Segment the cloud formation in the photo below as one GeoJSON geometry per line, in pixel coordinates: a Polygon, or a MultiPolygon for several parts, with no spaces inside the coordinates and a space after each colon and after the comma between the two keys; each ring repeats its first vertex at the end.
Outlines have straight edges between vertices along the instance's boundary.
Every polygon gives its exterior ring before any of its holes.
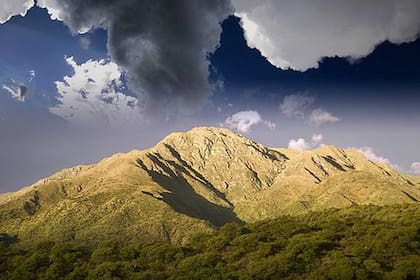
{"type": "Polygon", "coordinates": [[[312,149],[320,145],[324,138],[322,134],[313,134],[311,138],[310,142],[308,142],[303,138],[295,139],[291,139],[288,143],[288,148],[290,149],[302,151],[312,149]]]}
{"type": "Polygon", "coordinates": [[[323,135],[321,134],[314,134],[313,136],[312,134],[311,141],[312,143],[317,144],[321,143],[323,140],[323,135]]]}
{"type": "Polygon", "coordinates": [[[250,110],[251,111],[242,111],[238,112],[227,118],[221,126],[234,130],[241,133],[246,133],[250,132],[252,127],[259,124],[264,124],[270,129],[275,129],[276,124],[268,120],[264,120],[258,112],[250,110]]]}
{"type": "Polygon", "coordinates": [[[312,109],[315,104],[316,98],[308,93],[304,92],[285,96],[282,102],[279,107],[282,114],[289,118],[305,119],[309,124],[317,127],[329,123],[333,123],[342,120],[331,113],[323,109],[319,108],[312,109]],[[308,117],[306,115],[311,112],[308,117]]]}
{"type": "Polygon", "coordinates": [[[28,72],[29,76],[29,82],[32,82],[36,77],[36,72],[35,70],[31,70],[28,72]]]}
{"type": "Polygon", "coordinates": [[[317,109],[313,110],[310,115],[308,120],[310,125],[317,126],[317,127],[328,123],[332,123],[340,121],[340,118],[339,118],[335,116],[331,113],[324,110],[320,108],[317,109]]]}
{"type": "Polygon", "coordinates": [[[12,16],[19,15],[23,16],[26,15],[27,11],[34,5],[34,1],[32,0],[3,0],[1,1],[0,2],[0,24],[2,24],[8,21],[12,16]]]}
{"type": "Polygon", "coordinates": [[[80,44],[83,49],[88,50],[90,48],[91,42],[90,38],[88,37],[83,37],[81,38],[80,39],[80,44]]]}
{"type": "Polygon", "coordinates": [[[410,171],[414,174],[416,175],[420,175],[420,162],[413,162],[410,167],[410,171]]]}
{"type": "Polygon", "coordinates": [[[28,89],[25,85],[18,82],[13,79],[9,79],[3,83],[2,88],[5,92],[9,94],[12,98],[20,102],[25,102],[26,99],[29,93],[28,89]]]}
{"type": "Polygon", "coordinates": [[[288,148],[290,149],[302,151],[311,149],[311,145],[308,143],[307,143],[305,139],[301,138],[300,138],[296,140],[295,139],[291,139],[288,144],[288,148]]]}
{"type": "Polygon", "coordinates": [[[104,59],[98,61],[90,60],[78,65],[72,57],[67,57],[66,61],[73,69],[74,72],[72,76],[65,76],[63,81],[57,81],[56,85],[59,96],[58,98],[59,104],[53,107],[49,108],[50,112],[59,116],[67,120],[72,123],[86,125],[92,124],[119,125],[132,121],[139,121],[141,116],[138,104],[138,99],[124,94],[124,85],[122,79],[122,74],[116,64],[104,59]]]}
{"type": "Polygon", "coordinates": [[[303,119],[305,116],[305,112],[309,106],[310,107],[315,101],[315,98],[306,93],[296,93],[298,94],[289,95],[284,97],[283,101],[280,105],[280,109],[281,113],[282,113],[289,118],[294,118],[294,117],[303,119]]]}
{"type": "Polygon", "coordinates": [[[392,163],[389,159],[376,154],[373,148],[371,147],[369,147],[365,146],[367,147],[355,148],[355,149],[361,153],[368,159],[374,162],[383,163],[388,165],[396,169],[400,168],[398,166],[398,165],[392,163]]]}
{"type": "Polygon", "coordinates": [[[208,53],[213,51],[218,46],[221,30],[220,22],[233,12],[229,0],[204,0],[200,1],[190,0],[171,1],[161,0],[146,1],[128,0],[96,0],[92,1],[80,0],[38,0],[38,6],[47,8],[52,18],[63,21],[74,33],[84,33],[94,28],[105,28],[108,32],[108,49],[111,59],[128,73],[129,85],[130,89],[139,96],[143,96],[148,107],[169,109],[179,107],[185,110],[194,110],[195,106],[211,94],[212,89],[208,81],[208,72],[209,62],[206,57],[208,53]]]}
{"type": "Polygon", "coordinates": [[[363,57],[371,53],[376,45],[386,40],[396,43],[401,43],[415,40],[420,33],[420,0],[378,0],[360,1],[338,0],[287,0],[283,1],[271,0],[256,1],[252,0],[232,0],[238,16],[242,17],[242,24],[249,47],[258,48],[265,57],[274,65],[283,69],[289,68],[302,71],[312,68],[317,68],[320,58],[337,56],[355,59],[363,57]]]}

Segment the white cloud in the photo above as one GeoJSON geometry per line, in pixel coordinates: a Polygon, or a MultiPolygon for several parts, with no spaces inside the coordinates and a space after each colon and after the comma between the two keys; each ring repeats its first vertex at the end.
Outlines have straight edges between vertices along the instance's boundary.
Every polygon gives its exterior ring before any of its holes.
{"type": "Polygon", "coordinates": [[[321,134],[314,134],[313,136],[312,134],[311,141],[312,143],[317,144],[321,143],[323,140],[323,135],[321,134]]]}
{"type": "Polygon", "coordinates": [[[264,120],[263,122],[269,129],[274,130],[276,127],[277,126],[276,123],[273,122],[268,120],[264,120]]]}
{"type": "Polygon", "coordinates": [[[49,109],[51,113],[55,114],[73,123],[80,124],[122,124],[131,121],[137,121],[141,119],[137,98],[123,94],[124,86],[122,80],[122,74],[116,64],[108,60],[103,59],[98,61],[90,60],[79,65],[75,61],[72,57],[67,57],[66,62],[73,68],[74,74],[71,76],[65,76],[63,81],[57,81],[56,85],[59,95],[58,100],[60,104],[49,109]]]}
{"type": "Polygon", "coordinates": [[[296,139],[291,139],[288,144],[288,148],[291,149],[298,150],[302,151],[312,149],[319,145],[320,145],[324,138],[322,134],[313,134],[310,142],[308,142],[303,138],[296,139]]]}
{"type": "Polygon", "coordinates": [[[276,126],[276,124],[270,121],[262,119],[261,115],[256,111],[249,110],[251,111],[241,111],[234,114],[226,119],[221,125],[228,128],[242,133],[246,133],[250,132],[252,127],[259,124],[263,124],[267,126],[271,129],[274,129],[276,126]]]}
{"type": "Polygon", "coordinates": [[[327,123],[332,123],[340,121],[340,118],[339,118],[328,112],[322,109],[319,108],[312,111],[309,117],[309,124],[316,126],[320,126],[327,123]]]}
{"type": "Polygon", "coordinates": [[[420,175],[420,162],[413,162],[410,167],[411,172],[416,175],[420,175]]]}
{"type": "Polygon", "coordinates": [[[258,48],[265,57],[274,65],[283,69],[290,68],[301,71],[318,66],[318,61],[323,57],[331,57],[335,56],[356,58],[360,58],[369,54],[377,44],[386,40],[396,43],[412,41],[417,38],[420,33],[420,0],[378,0],[360,1],[338,0],[309,0],[303,1],[287,0],[283,1],[271,0],[232,0],[237,15],[241,17],[246,39],[250,47],[258,48]]]}
{"type": "MultiPolygon", "coordinates": [[[[62,15],[63,11],[61,11],[60,7],[58,2],[54,0],[38,0],[37,2],[39,7],[44,8],[46,8],[52,20],[56,20],[63,21],[63,17],[62,15]]],[[[78,33],[84,33],[86,32],[81,32],[82,30],[78,33]]],[[[88,31],[87,29],[86,33],[88,31]]]]}
{"type": "Polygon", "coordinates": [[[91,41],[89,37],[81,37],[80,40],[80,44],[83,49],[88,50],[91,44],[91,41]]]}
{"type": "Polygon", "coordinates": [[[359,148],[354,148],[358,151],[364,155],[367,159],[372,161],[374,162],[383,163],[388,165],[396,169],[399,169],[399,166],[395,164],[392,163],[389,159],[376,154],[373,148],[371,147],[363,147],[359,148]]]}
{"type": "Polygon", "coordinates": [[[35,70],[31,70],[27,73],[29,73],[29,82],[31,82],[35,79],[36,75],[36,71],[35,70]]]}
{"type": "Polygon", "coordinates": [[[296,93],[298,94],[289,95],[284,97],[283,102],[280,106],[280,111],[286,116],[290,118],[295,117],[301,118],[302,119],[304,118],[306,109],[310,106],[315,102],[315,98],[311,96],[306,93],[296,93]]]}
{"type": "Polygon", "coordinates": [[[314,104],[316,100],[315,98],[307,93],[299,93],[290,95],[284,97],[283,101],[280,105],[280,112],[289,118],[294,118],[307,119],[308,124],[315,126],[320,126],[327,123],[331,123],[336,122],[341,120],[339,118],[324,110],[320,108],[314,109],[308,117],[305,116],[306,114],[314,104]]]}
{"type": "Polygon", "coordinates": [[[303,151],[303,150],[307,150],[311,149],[311,145],[308,143],[307,143],[305,139],[301,138],[300,138],[296,140],[295,139],[291,139],[288,144],[288,148],[291,149],[303,151]]]}
{"type": "Polygon", "coordinates": [[[26,99],[28,95],[28,90],[26,86],[12,79],[10,79],[3,83],[2,88],[5,92],[9,94],[12,98],[20,102],[24,102],[26,99]]]}
{"type": "Polygon", "coordinates": [[[13,16],[18,15],[25,16],[28,10],[34,5],[34,1],[32,0],[1,0],[0,3],[0,24],[2,24],[6,22],[13,16]]]}

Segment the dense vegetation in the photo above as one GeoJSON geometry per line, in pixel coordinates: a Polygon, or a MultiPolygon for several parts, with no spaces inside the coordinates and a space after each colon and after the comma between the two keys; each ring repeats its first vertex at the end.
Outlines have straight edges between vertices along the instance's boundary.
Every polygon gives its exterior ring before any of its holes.
{"type": "Polygon", "coordinates": [[[18,241],[12,244],[0,244],[0,279],[7,279],[252,279],[420,279],[420,211],[418,205],[384,207],[370,206],[328,211],[310,214],[299,218],[285,217],[242,226],[233,223],[227,224],[214,233],[196,236],[188,245],[183,247],[168,243],[148,244],[123,244],[108,240],[95,245],[89,244],[43,242],[30,248],[21,248],[18,241]]]}

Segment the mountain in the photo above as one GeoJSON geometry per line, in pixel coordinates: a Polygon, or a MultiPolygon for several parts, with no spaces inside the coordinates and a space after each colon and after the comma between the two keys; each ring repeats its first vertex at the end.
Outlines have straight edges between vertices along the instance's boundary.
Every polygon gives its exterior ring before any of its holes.
{"type": "Polygon", "coordinates": [[[61,171],[17,192],[0,195],[0,232],[12,236],[16,235],[25,243],[35,240],[98,240],[106,238],[115,238],[123,240],[142,240],[146,241],[167,240],[184,244],[195,232],[211,232],[214,228],[231,221],[239,223],[251,222],[283,215],[297,215],[329,208],[342,208],[354,205],[383,205],[409,203],[418,205],[420,198],[420,181],[414,177],[409,179],[385,164],[372,162],[355,150],[328,146],[323,146],[311,151],[298,151],[264,146],[226,129],[201,127],[184,133],[172,133],[154,147],[142,151],[134,150],[125,154],[116,154],[93,165],[82,165],[61,171]]]}

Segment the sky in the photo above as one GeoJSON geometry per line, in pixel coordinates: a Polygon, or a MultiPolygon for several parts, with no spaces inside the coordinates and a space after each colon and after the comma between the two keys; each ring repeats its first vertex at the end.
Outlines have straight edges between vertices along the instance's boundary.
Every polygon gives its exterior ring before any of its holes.
{"type": "Polygon", "coordinates": [[[259,1],[237,0],[170,1],[104,0],[85,1],[45,0],[3,0],[0,4],[0,192],[17,190],[66,167],[92,163],[115,153],[151,147],[171,132],[188,130],[196,126],[226,127],[268,146],[308,150],[324,144],[357,149],[371,160],[388,163],[403,173],[420,175],[420,23],[420,2],[416,0],[311,0],[259,1]]]}

